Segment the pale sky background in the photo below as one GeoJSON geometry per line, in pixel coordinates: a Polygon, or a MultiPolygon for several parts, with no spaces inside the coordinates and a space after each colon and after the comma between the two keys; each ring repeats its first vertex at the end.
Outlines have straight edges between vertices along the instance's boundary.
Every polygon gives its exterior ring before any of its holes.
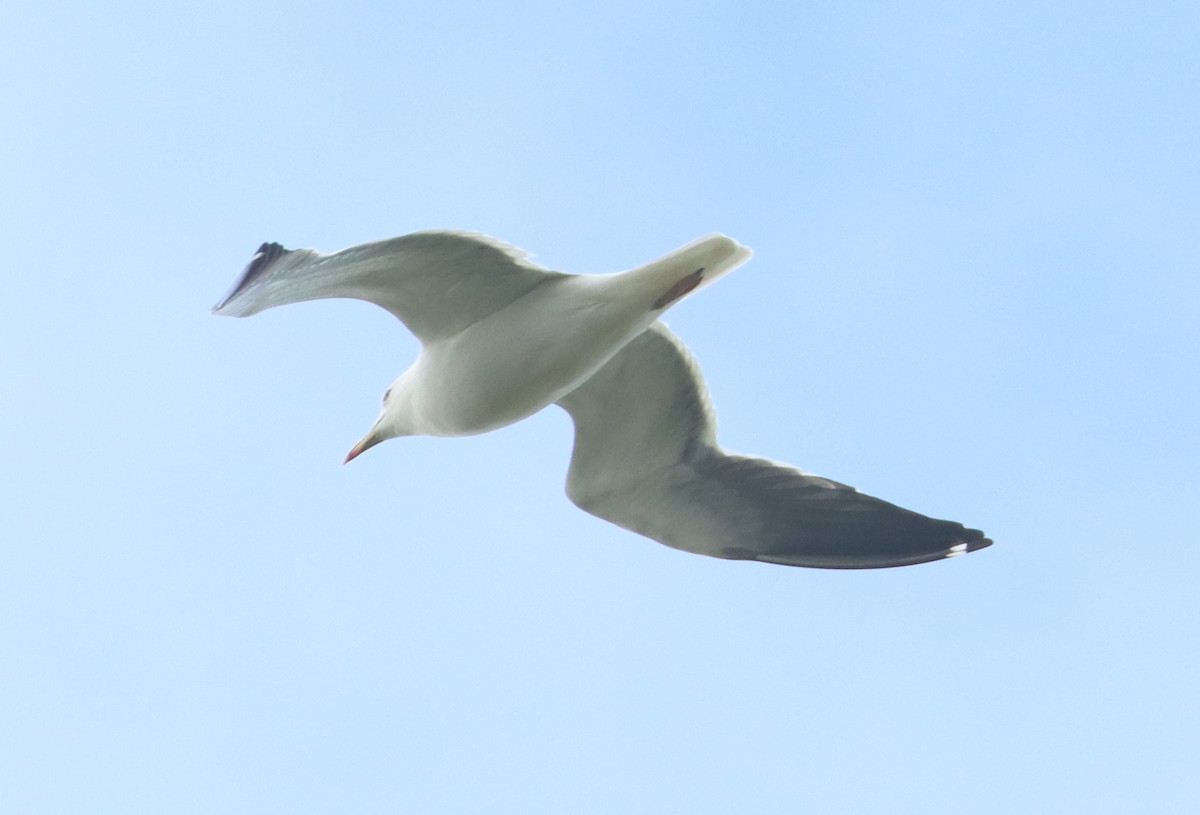
{"type": "Polygon", "coordinates": [[[128,3],[11,3],[0,14],[0,236],[5,247],[0,362],[0,811],[7,813],[1107,813],[1200,811],[1200,556],[1196,536],[1200,334],[1200,8],[1194,2],[678,3],[128,3]],[[701,360],[729,448],[793,462],[904,506],[985,529],[997,545],[970,557],[893,571],[828,572],[714,560],[677,552],[581,513],[562,495],[572,427],[556,407],[501,432],[463,440],[394,440],[344,467],[341,458],[375,418],[380,394],[414,357],[417,343],[387,313],[360,302],[303,303],[240,322],[208,314],[262,240],[328,250],[435,226],[480,230],[528,249],[548,267],[584,273],[628,269],[715,230],[755,249],[752,262],[672,311],[668,321],[701,360]]]}

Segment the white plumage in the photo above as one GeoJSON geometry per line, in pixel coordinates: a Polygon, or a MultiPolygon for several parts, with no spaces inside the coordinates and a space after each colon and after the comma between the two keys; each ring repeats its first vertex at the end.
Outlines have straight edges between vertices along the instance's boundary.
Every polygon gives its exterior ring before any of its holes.
{"type": "Polygon", "coordinates": [[[354,298],[376,303],[398,317],[423,342],[420,356],[387,392],[380,417],[346,460],[387,439],[407,435],[465,436],[507,426],[556,402],[572,415],[577,433],[566,488],[571,500],[586,511],[675,548],[717,557],[826,568],[864,568],[909,565],[953,556],[991,545],[980,531],[917,514],[783,464],[727,453],[716,444],[713,415],[700,372],[686,347],[657,319],[669,306],[747,261],[751,252],[722,234],[705,237],[645,266],[615,275],[569,275],[542,269],[515,248],[478,234],[433,230],[356,246],[331,255],[264,244],[214,313],[246,317],[270,307],[319,298],[354,298]]]}

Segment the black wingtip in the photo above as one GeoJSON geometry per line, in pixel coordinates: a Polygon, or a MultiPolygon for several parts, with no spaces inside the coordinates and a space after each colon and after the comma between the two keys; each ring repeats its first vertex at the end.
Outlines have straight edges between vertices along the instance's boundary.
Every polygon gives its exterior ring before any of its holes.
{"type": "Polygon", "coordinates": [[[243,273],[242,280],[248,282],[268,267],[286,251],[279,243],[271,242],[265,242],[258,249],[243,273]]]}
{"type": "Polygon", "coordinates": [[[273,242],[264,242],[258,249],[235,283],[221,300],[212,309],[213,313],[220,313],[235,298],[281,257],[289,251],[280,244],[273,242]]]}
{"type": "Polygon", "coordinates": [[[958,542],[951,546],[944,557],[952,557],[973,552],[991,546],[993,541],[985,536],[982,531],[974,529],[964,529],[962,534],[958,535],[958,542]]]}
{"type": "Polygon", "coordinates": [[[980,538],[966,542],[966,552],[972,552],[989,547],[994,543],[991,539],[984,537],[980,537],[980,538]]]}

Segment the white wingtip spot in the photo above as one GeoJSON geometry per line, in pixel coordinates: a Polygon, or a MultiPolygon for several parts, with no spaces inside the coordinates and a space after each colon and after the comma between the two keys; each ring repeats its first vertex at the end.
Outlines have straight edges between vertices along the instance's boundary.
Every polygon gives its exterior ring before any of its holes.
{"type": "Polygon", "coordinates": [[[950,547],[945,557],[949,558],[964,554],[967,552],[967,543],[960,543],[950,547]]]}

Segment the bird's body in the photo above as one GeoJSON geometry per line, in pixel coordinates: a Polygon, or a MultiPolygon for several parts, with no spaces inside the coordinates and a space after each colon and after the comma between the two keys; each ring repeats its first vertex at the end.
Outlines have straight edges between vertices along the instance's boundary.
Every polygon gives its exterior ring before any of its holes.
{"type": "Polygon", "coordinates": [[[698,272],[707,280],[715,279],[743,261],[745,250],[726,238],[710,238],[687,247],[667,262],[616,275],[551,277],[517,300],[448,337],[425,344],[416,362],[393,387],[390,399],[408,401],[405,429],[411,434],[439,436],[472,435],[496,429],[528,417],[575,389],[653,322],[674,300],[662,301],[679,282],[698,272]]]}
{"type": "Polygon", "coordinates": [[[407,429],[416,435],[453,436],[478,434],[503,427],[527,417],[549,405],[590,377],[631,338],[646,328],[645,308],[638,314],[625,303],[606,303],[590,278],[571,278],[548,281],[521,299],[448,338],[425,346],[414,364],[393,387],[391,398],[408,401],[407,429]],[[552,330],[570,325],[571,331],[552,330]]]}
{"type": "Polygon", "coordinates": [[[361,245],[332,255],[265,244],[214,313],[243,317],[277,305],[327,297],[350,297],[375,302],[402,319],[423,343],[417,361],[388,389],[380,418],[346,460],[386,439],[409,435],[455,436],[482,433],[514,423],[557,401],[576,423],[576,444],[568,477],[568,494],[576,504],[593,514],[677,548],[719,557],[832,568],[856,568],[906,565],[959,554],[991,544],[979,531],[916,514],[782,464],[728,454],[716,445],[714,421],[697,367],[682,344],[657,319],[671,305],[745,262],[751,252],[723,235],[710,235],[645,266],[615,275],[565,275],[536,267],[518,250],[482,236],[437,230],[361,245]]]}

